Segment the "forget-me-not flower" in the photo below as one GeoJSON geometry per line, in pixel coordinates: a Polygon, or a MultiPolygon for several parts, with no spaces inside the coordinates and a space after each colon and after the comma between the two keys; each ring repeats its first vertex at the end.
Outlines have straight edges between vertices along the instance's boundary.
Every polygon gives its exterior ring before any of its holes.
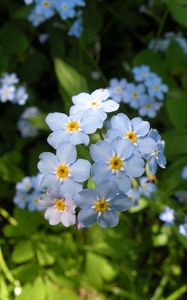
{"type": "Polygon", "coordinates": [[[182,174],[181,175],[183,179],[187,180],[187,166],[185,166],[182,170],[182,174]]]}
{"type": "Polygon", "coordinates": [[[132,83],[128,83],[126,86],[126,88],[123,95],[123,102],[125,103],[129,103],[129,104],[131,107],[136,109],[139,108],[140,104],[140,100],[145,96],[145,86],[142,84],[140,84],[136,85],[132,83]]]}
{"type": "Polygon", "coordinates": [[[110,95],[112,98],[114,100],[118,103],[122,102],[124,97],[125,90],[127,85],[127,81],[125,79],[121,79],[119,80],[115,78],[114,78],[110,80],[109,83],[110,84],[108,88],[107,88],[110,94],[110,95]]]}
{"type": "Polygon", "coordinates": [[[79,112],[75,114],[70,115],[69,117],[65,114],[55,112],[57,113],[52,113],[48,114],[46,118],[46,122],[49,127],[53,132],[49,136],[47,140],[50,145],[56,149],[59,147],[62,142],[68,141],[74,145],[83,144],[88,145],[89,141],[89,136],[87,135],[93,133],[98,129],[96,128],[100,128],[104,125],[98,115],[87,115],[84,111],[84,113],[79,112]]]}
{"type": "Polygon", "coordinates": [[[132,72],[134,76],[135,80],[141,82],[147,80],[151,75],[152,77],[152,74],[150,70],[150,67],[146,65],[140,65],[142,66],[134,67],[132,70],[132,72]]]}
{"type": "Polygon", "coordinates": [[[82,188],[82,183],[88,179],[90,175],[90,166],[91,168],[90,162],[84,159],[80,159],[76,160],[77,156],[77,151],[75,146],[67,142],[63,142],[56,152],[56,155],[50,152],[46,152],[42,153],[39,157],[38,168],[40,172],[44,175],[41,181],[41,187],[45,189],[53,186],[58,183],[60,183],[63,185],[64,191],[72,191],[72,193],[78,193],[82,188]]]}
{"type": "Polygon", "coordinates": [[[151,118],[154,118],[156,115],[159,109],[161,108],[162,104],[162,103],[155,101],[155,99],[149,96],[145,96],[144,98],[140,100],[140,106],[138,111],[140,116],[147,116],[151,118]]]}
{"type": "Polygon", "coordinates": [[[156,193],[157,187],[155,183],[150,181],[148,177],[144,176],[140,178],[140,183],[141,195],[148,197],[150,197],[155,191],[156,193]]]}
{"type": "Polygon", "coordinates": [[[130,189],[131,185],[131,176],[136,177],[140,177],[144,172],[144,160],[137,156],[133,155],[134,148],[132,144],[129,140],[116,139],[109,143],[105,141],[98,141],[95,145],[91,145],[90,149],[91,157],[95,162],[92,167],[92,175],[95,182],[99,183],[103,181],[103,179],[112,181],[117,183],[119,190],[125,193],[130,189]]]}
{"type": "Polygon", "coordinates": [[[160,220],[167,224],[168,225],[169,225],[173,224],[175,220],[175,216],[176,214],[174,210],[169,207],[165,207],[163,211],[161,212],[159,216],[160,220]]]}
{"type": "Polygon", "coordinates": [[[125,211],[132,206],[132,201],[128,199],[128,197],[124,194],[119,192],[118,186],[114,183],[109,181],[105,181],[100,184],[99,183],[95,189],[88,189],[81,191],[75,199],[76,203],[81,209],[78,215],[78,223],[80,223],[81,227],[89,227],[97,221],[101,227],[114,227],[119,223],[119,218],[118,211],[125,211]]]}
{"type": "Polygon", "coordinates": [[[158,100],[163,101],[164,99],[164,95],[168,90],[168,86],[165,84],[163,84],[161,78],[155,75],[149,78],[145,81],[145,84],[148,90],[148,94],[152,97],[156,97],[158,100]]]}

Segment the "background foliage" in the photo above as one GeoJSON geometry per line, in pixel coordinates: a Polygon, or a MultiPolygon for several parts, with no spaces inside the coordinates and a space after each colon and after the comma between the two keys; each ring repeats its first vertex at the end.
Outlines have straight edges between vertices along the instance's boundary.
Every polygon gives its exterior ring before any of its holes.
{"type": "MultiPolygon", "coordinates": [[[[187,57],[176,43],[172,43],[164,55],[146,48],[152,38],[158,38],[168,31],[182,32],[185,36],[187,25],[187,4],[181,0],[154,1],[152,5],[140,0],[95,1],[87,0],[83,16],[84,32],[80,39],[67,36],[66,28],[68,25],[56,17],[34,29],[27,19],[29,8],[20,1],[1,0],[0,59],[0,72],[16,72],[21,81],[26,83],[29,94],[28,106],[37,106],[43,113],[42,118],[34,120],[34,125],[41,130],[36,138],[22,139],[15,125],[24,108],[10,103],[0,104],[0,228],[0,300],[12,299],[27,300],[33,299],[48,300],[80,300],[129,299],[136,300],[187,299],[187,263],[186,259],[187,239],[178,233],[178,224],[187,212],[186,204],[178,202],[173,196],[175,192],[186,188],[186,184],[181,178],[181,169],[187,162],[187,57]],[[15,183],[24,177],[38,173],[36,166],[39,154],[50,149],[46,141],[49,132],[44,123],[44,117],[49,112],[67,112],[71,104],[71,96],[82,91],[90,92],[96,88],[106,87],[110,78],[115,77],[131,79],[131,66],[147,64],[169,85],[169,93],[159,116],[151,122],[152,127],[159,130],[166,142],[167,169],[158,173],[158,191],[153,199],[141,199],[139,206],[122,215],[118,228],[102,230],[97,225],[88,230],[65,229],[61,226],[52,227],[48,225],[40,212],[31,212],[15,208],[12,201],[15,191],[15,183]],[[165,204],[179,212],[176,224],[171,227],[165,225],[157,218],[165,204]],[[38,39],[40,33],[48,33],[49,39],[45,44],[41,44],[38,39]],[[99,80],[92,80],[92,71],[97,71],[101,74],[99,80]],[[16,297],[14,293],[20,283],[22,290],[21,296],[16,297]],[[143,14],[139,11],[142,5],[146,8],[143,14]]],[[[129,107],[122,105],[121,110],[133,118],[136,114],[129,107]]]]}

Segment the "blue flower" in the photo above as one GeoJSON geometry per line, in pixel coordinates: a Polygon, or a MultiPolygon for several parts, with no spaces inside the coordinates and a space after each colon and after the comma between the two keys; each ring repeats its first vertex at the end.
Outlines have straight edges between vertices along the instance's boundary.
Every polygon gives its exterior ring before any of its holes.
{"type": "Polygon", "coordinates": [[[151,75],[152,77],[152,74],[150,70],[150,67],[145,65],[142,65],[138,67],[134,67],[132,70],[135,80],[139,81],[140,82],[144,81],[150,77],[151,75]]]}
{"type": "Polygon", "coordinates": [[[144,154],[150,154],[155,149],[156,145],[155,141],[150,137],[147,137],[147,133],[148,134],[150,129],[150,125],[149,122],[145,121],[138,117],[131,120],[124,114],[120,113],[115,116],[112,117],[111,122],[111,129],[109,129],[106,136],[106,140],[110,142],[110,140],[111,142],[114,138],[119,137],[126,140],[130,140],[134,147],[135,148],[143,155],[144,154]]]}
{"type": "Polygon", "coordinates": [[[22,115],[21,115],[19,120],[18,121],[17,125],[18,129],[20,132],[22,137],[34,137],[37,135],[38,131],[38,129],[32,125],[31,120],[31,119],[36,117],[40,115],[41,114],[38,108],[36,107],[27,107],[24,111],[22,115]]]}
{"type": "Polygon", "coordinates": [[[63,185],[64,191],[72,191],[72,193],[78,193],[82,188],[82,183],[88,179],[90,175],[90,165],[89,161],[83,159],[79,159],[76,161],[77,156],[77,152],[75,146],[69,143],[62,143],[60,147],[56,150],[56,155],[50,152],[46,152],[42,153],[39,157],[40,161],[38,163],[38,168],[40,172],[44,175],[41,181],[41,187],[45,189],[53,186],[58,183],[60,183],[63,185]]]}
{"type": "Polygon", "coordinates": [[[155,183],[151,182],[148,177],[143,176],[143,177],[140,178],[140,183],[141,195],[148,197],[150,197],[155,191],[156,193],[157,188],[155,183]]]}
{"type": "Polygon", "coordinates": [[[127,81],[125,79],[121,79],[119,80],[115,78],[111,79],[109,83],[110,83],[110,86],[107,88],[110,94],[110,95],[114,101],[115,100],[118,103],[122,102],[124,97],[125,90],[127,86],[127,81]]]}
{"type": "Polygon", "coordinates": [[[76,15],[75,6],[75,2],[72,0],[59,0],[54,2],[55,7],[58,12],[63,20],[66,20],[75,16],[76,15]]]}
{"type": "Polygon", "coordinates": [[[72,115],[78,112],[80,113],[82,112],[87,115],[85,116],[89,115],[89,119],[92,115],[94,116],[98,116],[100,120],[104,121],[107,117],[107,113],[109,113],[115,111],[119,108],[119,104],[118,104],[114,101],[108,98],[110,95],[108,90],[106,89],[98,89],[91,93],[92,94],[85,93],[81,93],[77,95],[72,97],[72,101],[75,105],[71,107],[70,112],[72,115]]]}
{"type": "Polygon", "coordinates": [[[154,100],[155,99],[147,96],[144,97],[146,98],[141,99],[140,103],[140,107],[138,111],[140,116],[147,116],[151,118],[154,118],[156,115],[159,109],[161,108],[162,104],[163,103],[157,102],[154,100]]]}
{"type": "Polygon", "coordinates": [[[9,101],[13,101],[15,97],[15,90],[16,90],[14,86],[12,85],[7,85],[3,84],[0,89],[0,99],[2,103],[4,103],[8,101],[9,99],[9,101]]]}
{"type": "Polygon", "coordinates": [[[27,176],[28,177],[24,177],[21,181],[16,184],[16,190],[22,191],[23,192],[27,192],[32,189],[32,182],[31,178],[27,176]]]}
{"type": "Polygon", "coordinates": [[[37,190],[35,190],[31,193],[28,195],[27,196],[27,206],[29,211],[36,211],[41,209],[39,205],[39,198],[41,194],[41,189],[37,190]]]}
{"type": "Polygon", "coordinates": [[[123,102],[125,103],[129,103],[129,104],[131,107],[136,109],[139,108],[140,104],[140,100],[145,97],[145,88],[143,84],[139,84],[137,85],[130,83],[129,82],[126,86],[126,88],[123,95],[123,102]]]}
{"type": "Polygon", "coordinates": [[[128,197],[132,202],[133,206],[137,205],[140,197],[141,195],[141,190],[139,188],[135,189],[136,188],[131,188],[126,194],[128,197]]]}
{"type": "Polygon", "coordinates": [[[187,180],[187,166],[185,166],[182,170],[182,174],[181,174],[183,179],[187,180]]]}
{"type": "Polygon", "coordinates": [[[41,15],[46,19],[47,19],[51,18],[54,14],[54,10],[53,1],[51,0],[34,0],[36,1],[36,5],[34,10],[36,14],[41,15]]]}
{"type": "Polygon", "coordinates": [[[80,223],[81,227],[89,227],[96,222],[98,222],[100,226],[104,228],[109,227],[114,227],[119,223],[119,218],[118,211],[125,211],[132,206],[132,201],[128,199],[128,197],[124,194],[119,192],[118,187],[114,182],[110,183],[109,181],[105,181],[100,184],[99,183],[95,189],[88,189],[81,191],[75,199],[76,203],[81,209],[78,215],[78,223],[80,223]]]}
{"type": "Polygon", "coordinates": [[[151,129],[149,135],[149,137],[155,141],[155,146],[153,150],[149,155],[145,157],[147,159],[148,163],[149,172],[153,174],[155,174],[157,170],[157,166],[158,164],[161,168],[165,168],[166,163],[166,159],[164,155],[165,142],[162,140],[157,130],[155,129],[151,129]]]}
{"type": "Polygon", "coordinates": [[[17,89],[15,93],[15,97],[14,102],[20,105],[24,105],[26,102],[28,98],[28,95],[25,88],[24,87],[21,87],[17,88],[17,89]]]}
{"type": "Polygon", "coordinates": [[[3,85],[9,85],[11,86],[19,82],[19,80],[16,74],[14,73],[4,73],[0,81],[3,85]]]}
{"type": "Polygon", "coordinates": [[[117,183],[119,189],[123,192],[127,192],[131,187],[131,183],[130,176],[136,177],[140,177],[144,172],[144,161],[140,157],[133,155],[134,148],[132,144],[129,140],[116,139],[109,143],[105,141],[98,141],[95,145],[91,145],[90,149],[91,157],[95,162],[92,167],[92,175],[95,182],[99,183],[103,181],[103,179],[112,181],[117,183]]]}
{"type": "Polygon", "coordinates": [[[46,118],[46,122],[49,127],[53,132],[49,135],[48,139],[48,143],[53,147],[57,149],[62,142],[68,141],[74,145],[83,144],[88,145],[89,141],[89,136],[87,135],[95,132],[97,128],[102,128],[103,124],[99,116],[93,115],[87,115],[85,111],[84,114],[80,113],[73,114],[68,117],[66,114],[60,113],[50,113],[46,118]]]}
{"type": "Polygon", "coordinates": [[[151,97],[155,97],[159,100],[161,101],[164,100],[164,95],[168,90],[168,86],[162,83],[162,82],[161,78],[155,75],[149,78],[145,81],[145,84],[148,90],[148,92],[151,97]]]}
{"type": "Polygon", "coordinates": [[[80,37],[83,30],[82,23],[81,19],[79,18],[75,20],[72,25],[68,32],[68,35],[71,36],[80,37]]]}
{"type": "Polygon", "coordinates": [[[165,207],[161,214],[159,216],[160,220],[164,222],[168,225],[169,225],[173,224],[175,220],[175,216],[176,214],[174,210],[169,207],[165,207]]]}
{"type": "Polygon", "coordinates": [[[179,227],[179,233],[187,237],[187,223],[183,223],[185,224],[180,224],[179,227]]]}
{"type": "Polygon", "coordinates": [[[28,17],[28,19],[32,24],[32,25],[36,27],[37,26],[38,26],[46,20],[46,19],[45,15],[41,14],[38,13],[35,8],[31,11],[31,12],[28,17]]]}
{"type": "Polygon", "coordinates": [[[24,2],[26,5],[30,5],[31,4],[35,1],[33,0],[24,0],[24,2]]]}
{"type": "Polygon", "coordinates": [[[27,199],[27,193],[24,191],[18,190],[14,198],[13,197],[13,201],[20,209],[24,209],[26,207],[27,199]]]}
{"type": "Polygon", "coordinates": [[[75,210],[76,206],[72,198],[71,194],[68,193],[63,190],[61,185],[56,184],[58,185],[54,185],[51,189],[48,189],[47,193],[41,195],[39,200],[39,204],[42,208],[46,210],[45,213],[45,219],[48,220],[50,225],[56,225],[60,223],[61,223],[66,227],[73,225],[76,223],[75,210]]]}

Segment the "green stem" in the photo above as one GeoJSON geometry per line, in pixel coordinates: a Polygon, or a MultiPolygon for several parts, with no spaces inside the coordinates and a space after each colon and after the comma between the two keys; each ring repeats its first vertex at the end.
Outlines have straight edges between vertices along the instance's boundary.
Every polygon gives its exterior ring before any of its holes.
{"type": "Polygon", "coordinates": [[[104,140],[104,137],[102,132],[101,129],[98,129],[99,137],[100,135],[101,140],[104,140]]]}
{"type": "Polygon", "coordinates": [[[176,291],[169,296],[170,297],[165,298],[165,300],[174,300],[181,299],[179,297],[185,293],[186,291],[187,293],[187,285],[185,285],[181,287],[176,291]]]}
{"type": "Polygon", "coordinates": [[[16,220],[12,217],[11,217],[7,211],[1,207],[0,208],[0,215],[6,219],[11,225],[16,226],[18,224],[16,220]]]}
{"type": "Polygon", "coordinates": [[[152,297],[151,300],[160,300],[163,293],[165,287],[168,282],[170,277],[169,278],[169,273],[166,273],[161,279],[161,280],[152,297]]]}
{"type": "Polygon", "coordinates": [[[156,35],[155,43],[153,51],[156,51],[156,48],[157,42],[160,37],[164,27],[169,11],[167,7],[162,18],[160,21],[160,23],[157,34],[156,35]]]}
{"type": "Polygon", "coordinates": [[[4,273],[8,281],[14,285],[15,286],[19,285],[18,284],[18,281],[13,277],[7,266],[4,258],[3,255],[1,247],[0,248],[0,267],[4,273]]]}

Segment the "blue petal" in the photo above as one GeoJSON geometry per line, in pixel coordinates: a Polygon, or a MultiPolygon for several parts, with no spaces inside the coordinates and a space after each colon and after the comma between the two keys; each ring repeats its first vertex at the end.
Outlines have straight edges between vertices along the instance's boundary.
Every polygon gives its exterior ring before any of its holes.
{"type": "Polygon", "coordinates": [[[72,143],[74,145],[83,144],[88,145],[89,141],[89,139],[88,135],[85,134],[81,132],[74,132],[76,133],[71,133],[66,136],[68,136],[67,138],[71,144],[72,143]]]}
{"type": "Polygon", "coordinates": [[[127,131],[129,131],[133,128],[131,127],[131,123],[130,119],[125,115],[126,114],[121,113],[117,114],[118,115],[112,117],[111,122],[111,127],[114,129],[120,130],[123,133],[127,131]]]}
{"type": "Polygon", "coordinates": [[[150,127],[150,126],[149,122],[145,121],[142,121],[142,119],[138,117],[133,119],[132,120],[132,125],[134,130],[138,136],[146,136],[144,135],[148,134],[150,127]]]}
{"type": "Polygon", "coordinates": [[[109,227],[115,227],[118,223],[119,221],[119,217],[118,213],[114,210],[109,210],[104,212],[99,216],[98,217],[98,222],[100,225],[100,226],[104,228],[109,227]]]}
{"type": "Polygon", "coordinates": [[[71,144],[67,142],[63,142],[65,143],[62,143],[60,147],[57,149],[56,154],[57,157],[60,163],[70,163],[70,164],[74,162],[76,159],[77,155],[77,151],[74,145],[71,144]]]}
{"type": "Polygon", "coordinates": [[[128,161],[124,162],[124,166],[125,172],[126,172],[128,176],[139,177],[143,175],[144,171],[145,171],[144,166],[145,165],[144,160],[136,156],[131,157],[128,161]]]}
{"type": "Polygon", "coordinates": [[[81,123],[81,127],[82,127],[85,133],[90,134],[94,133],[97,129],[98,128],[102,128],[103,124],[103,123],[100,117],[96,115],[90,115],[90,113],[87,117],[85,116],[82,121],[81,123]]]}
{"type": "Polygon", "coordinates": [[[90,149],[90,153],[93,160],[96,161],[108,161],[112,155],[113,153],[111,145],[104,141],[100,141],[96,143],[98,144],[92,145],[91,145],[90,149]]]}
{"type": "Polygon", "coordinates": [[[116,142],[115,140],[113,141],[114,149],[116,150],[116,154],[120,157],[125,158],[129,158],[132,154],[134,150],[134,146],[129,140],[123,139],[123,140],[121,139],[116,142]]]}
{"type": "Polygon", "coordinates": [[[78,182],[83,182],[88,179],[90,175],[90,171],[91,165],[89,161],[83,159],[79,159],[72,165],[71,166],[70,171],[73,179],[78,182]]]}
{"type": "Polygon", "coordinates": [[[96,213],[95,209],[89,208],[84,208],[79,212],[78,217],[78,224],[79,222],[81,226],[85,227],[89,227],[97,221],[97,211],[96,213]]]}
{"type": "Polygon", "coordinates": [[[57,112],[55,113],[49,113],[46,118],[46,122],[50,129],[54,131],[54,130],[63,129],[64,129],[65,126],[69,119],[68,119],[67,115],[62,113],[57,113],[57,112]]]}
{"type": "Polygon", "coordinates": [[[93,175],[94,181],[99,182],[104,181],[102,180],[107,180],[112,174],[107,164],[103,162],[98,162],[93,164],[91,170],[91,174],[93,175]]]}
{"type": "Polygon", "coordinates": [[[95,204],[97,197],[97,192],[95,190],[91,189],[87,189],[82,191],[75,197],[75,203],[81,208],[87,207],[91,207],[95,204]]]}
{"type": "Polygon", "coordinates": [[[52,187],[58,183],[59,181],[55,175],[53,174],[46,174],[48,175],[44,175],[41,181],[41,184],[40,184],[43,189],[48,189],[46,188],[52,187]]]}
{"type": "Polygon", "coordinates": [[[131,187],[131,183],[130,178],[124,175],[120,176],[122,177],[117,177],[115,178],[115,182],[116,182],[120,190],[121,191],[125,193],[128,192],[128,191],[131,187]]]}
{"type": "Polygon", "coordinates": [[[100,196],[100,197],[105,199],[109,199],[115,196],[119,191],[118,185],[114,182],[110,181],[106,180],[108,181],[104,181],[98,184],[97,185],[96,190],[100,196]]]}
{"type": "Polygon", "coordinates": [[[39,170],[42,174],[47,174],[45,173],[53,172],[56,167],[57,167],[58,163],[57,157],[52,153],[50,152],[45,152],[41,154],[40,154],[39,158],[40,160],[37,165],[39,170]]]}
{"type": "Polygon", "coordinates": [[[118,211],[125,211],[131,207],[133,206],[133,204],[132,200],[131,200],[124,194],[120,194],[116,196],[112,199],[111,199],[110,203],[110,207],[113,209],[117,210],[118,211]]]}
{"type": "Polygon", "coordinates": [[[144,138],[142,138],[138,139],[137,143],[139,151],[144,154],[148,154],[152,153],[155,149],[156,147],[156,143],[152,138],[146,137],[144,138]]]}
{"type": "Polygon", "coordinates": [[[76,195],[82,190],[82,184],[76,182],[70,178],[66,180],[65,180],[63,184],[61,184],[60,189],[61,193],[66,197],[76,195]]]}
{"type": "Polygon", "coordinates": [[[65,130],[57,130],[53,132],[48,136],[47,141],[53,148],[57,149],[62,142],[67,142],[68,140],[68,136],[65,130]]]}

